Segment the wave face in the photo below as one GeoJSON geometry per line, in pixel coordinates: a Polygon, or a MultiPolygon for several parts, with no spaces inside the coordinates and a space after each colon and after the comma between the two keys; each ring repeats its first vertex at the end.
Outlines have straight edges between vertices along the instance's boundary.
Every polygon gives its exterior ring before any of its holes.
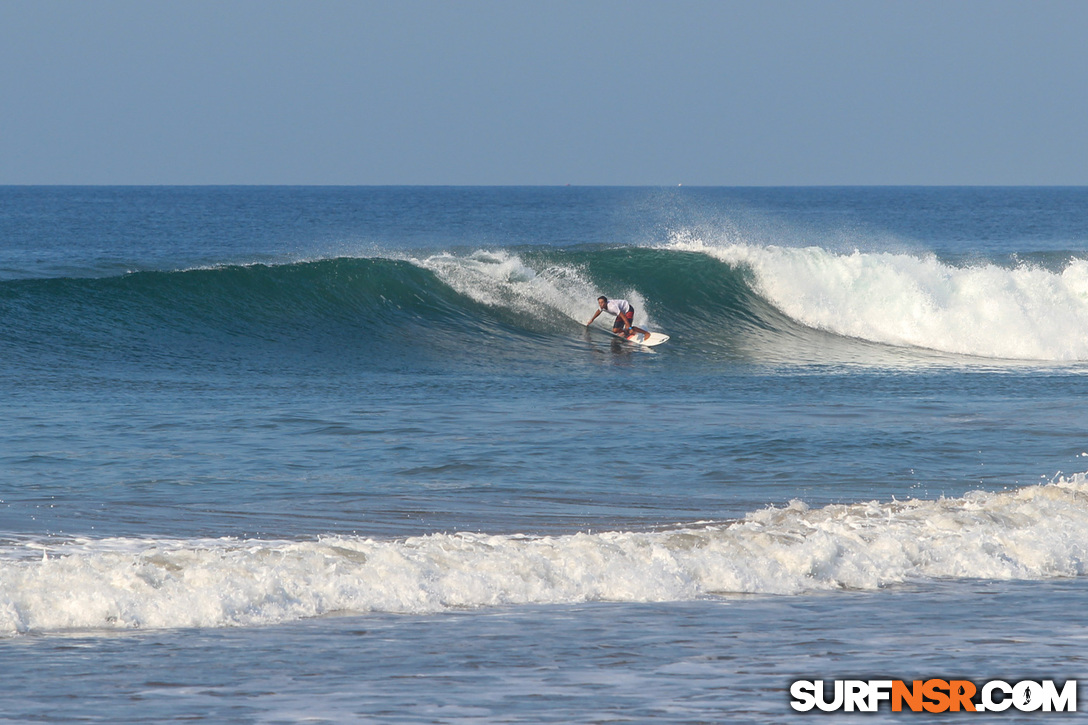
{"type": "Polygon", "coordinates": [[[340,258],[276,265],[227,266],[89,279],[29,279],[0,281],[0,311],[6,326],[0,349],[9,361],[36,359],[167,364],[218,361],[235,364],[248,358],[314,360],[351,359],[354,363],[398,367],[478,357],[482,345],[493,355],[511,355],[510,337],[562,345],[576,340],[600,293],[630,299],[637,309],[636,323],[674,336],[673,355],[763,361],[886,360],[890,350],[916,355],[926,351],[979,358],[1061,362],[1088,360],[1088,261],[1068,258],[1049,265],[980,263],[960,266],[926,256],[737,244],[714,245],[680,234],[665,248],[566,249],[532,248],[393,258],[340,258]]]}
{"type": "Polygon", "coordinates": [[[769,507],[738,521],[665,531],[588,533],[549,537],[456,533],[386,541],[351,537],[331,537],[314,541],[110,539],[12,543],[0,547],[0,634],[96,628],[157,628],[247,626],[345,612],[429,613],[453,609],[532,604],[683,601],[742,593],[785,594],[841,590],[873,590],[899,584],[948,577],[1035,580],[1088,574],[1088,475],[1080,474],[1057,482],[996,493],[977,491],[952,499],[857,503],[812,509],[797,501],[783,508],[769,507]]]}
{"type": "Polygon", "coordinates": [[[8,321],[7,341],[12,356],[43,354],[55,359],[117,360],[158,364],[192,361],[244,362],[248,357],[289,352],[304,356],[345,350],[368,354],[411,346],[414,339],[425,337],[430,345],[460,334],[498,331],[501,322],[488,316],[487,310],[438,281],[433,273],[406,260],[376,259],[335,259],[279,265],[228,266],[167,272],[139,272],[113,278],[22,280],[0,283],[0,311],[8,321]]]}
{"type": "MultiPolygon", "coordinates": [[[[225,266],[164,272],[138,272],[116,277],[64,279],[25,279],[0,282],[0,311],[8,326],[0,342],[11,360],[34,355],[81,361],[121,360],[158,364],[206,360],[236,362],[249,356],[287,353],[341,355],[346,349],[355,361],[395,365],[394,360],[456,359],[458,354],[478,356],[480,346],[509,349],[511,337],[552,343],[579,340],[599,293],[630,299],[638,311],[636,323],[729,342],[728,329],[744,326],[763,314],[778,315],[751,292],[743,274],[700,255],[648,249],[569,251],[536,248],[408,257],[341,258],[276,265],[225,266]]],[[[597,325],[604,330],[611,320],[602,319],[597,325]]]]}

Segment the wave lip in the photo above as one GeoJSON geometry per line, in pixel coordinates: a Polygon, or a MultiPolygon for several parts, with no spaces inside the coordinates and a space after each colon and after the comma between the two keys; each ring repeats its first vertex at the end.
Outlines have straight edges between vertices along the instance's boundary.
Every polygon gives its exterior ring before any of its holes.
{"type": "Polygon", "coordinates": [[[149,541],[134,539],[82,540],[61,543],[13,543],[0,548],[0,637],[26,632],[101,629],[254,626],[342,612],[428,613],[458,608],[607,601],[621,602],[680,601],[742,593],[789,595],[836,590],[873,590],[904,582],[941,578],[1032,579],[1084,576],[1088,571],[1088,473],[1007,492],[971,492],[961,498],[861,503],[811,509],[799,501],[758,511],[739,521],[662,531],[586,533],[558,536],[439,534],[389,541],[343,536],[300,542],[234,539],[149,541]]]}
{"type": "Polygon", "coordinates": [[[1024,264],[1009,268],[990,263],[957,267],[931,256],[919,257],[897,253],[859,252],[839,254],[817,247],[797,248],[730,243],[718,246],[686,234],[677,234],[669,244],[672,249],[700,252],[731,265],[751,269],[756,291],[782,313],[808,327],[839,335],[888,345],[920,348],[953,354],[1012,360],[1063,361],[1088,360],[1088,260],[1071,258],[1060,271],[1024,264]]]}

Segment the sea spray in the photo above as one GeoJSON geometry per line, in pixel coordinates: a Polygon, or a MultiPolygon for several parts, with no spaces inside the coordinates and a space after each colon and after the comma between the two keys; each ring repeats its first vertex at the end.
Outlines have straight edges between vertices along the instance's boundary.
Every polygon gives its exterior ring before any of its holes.
{"type": "Polygon", "coordinates": [[[570,264],[545,262],[532,266],[516,254],[503,250],[477,251],[461,256],[445,253],[411,261],[422,268],[433,271],[442,281],[458,292],[482,304],[492,307],[509,309],[531,316],[558,315],[577,322],[584,322],[596,308],[595,301],[600,294],[626,297],[636,307],[637,321],[645,325],[654,324],[648,315],[644,298],[636,289],[604,290],[588,279],[584,270],[570,264]]]}

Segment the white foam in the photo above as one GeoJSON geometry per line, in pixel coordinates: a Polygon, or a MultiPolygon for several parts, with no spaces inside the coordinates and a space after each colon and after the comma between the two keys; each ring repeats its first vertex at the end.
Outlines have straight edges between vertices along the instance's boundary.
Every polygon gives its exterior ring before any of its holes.
{"type": "Polygon", "coordinates": [[[788,316],[809,327],[859,339],[900,346],[912,346],[951,353],[1006,359],[1060,361],[1088,360],[1088,260],[1071,259],[1060,273],[1026,265],[1011,269],[991,264],[963,267],[947,265],[934,258],[888,253],[837,254],[817,247],[797,248],[730,243],[716,246],[682,233],[671,241],[672,248],[705,253],[727,263],[749,267],[755,275],[757,292],[788,316]]]}
{"type": "MultiPolygon", "coordinates": [[[[517,255],[504,250],[490,251],[479,250],[463,256],[444,253],[421,259],[411,258],[411,263],[433,272],[453,289],[479,303],[493,307],[503,308],[538,317],[543,309],[578,322],[585,323],[596,309],[596,298],[601,292],[576,267],[564,265],[544,265],[539,270],[529,265],[517,255]]],[[[627,290],[623,294],[636,308],[636,324],[651,324],[642,296],[636,290],[627,290]]]]}
{"type": "Polygon", "coordinates": [[[694,525],[670,531],[585,533],[545,537],[469,533],[441,534],[391,541],[336,536],[315,541],[110,539],[8,544],[0,549],[0,635],[74,629],[250,626],[343,612],[427,613],[455,608],[599,601],[636,602],[689,600],[733,593],[796,594],[835,589],[875,589],[900,582],[938,578],[1040,579],[1088,574],[1088,478],[1082,475],[1007,492],[973,492],[961,498],[899,502],[871,502],[811,509],[800,502],[764,509],[732,523],[694,525]]]}

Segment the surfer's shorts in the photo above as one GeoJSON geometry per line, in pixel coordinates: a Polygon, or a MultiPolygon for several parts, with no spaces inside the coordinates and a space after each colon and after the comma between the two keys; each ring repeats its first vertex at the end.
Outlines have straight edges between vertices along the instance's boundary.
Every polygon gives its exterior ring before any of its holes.
{"type": "Polygon", "coordinates": [[[633,324],[634,308],[632,307],[626,314],[617,316],[613,325],[613,332],[619,332],[625,328],[624,318],[626,318],[627,322],[633,324]]]}

